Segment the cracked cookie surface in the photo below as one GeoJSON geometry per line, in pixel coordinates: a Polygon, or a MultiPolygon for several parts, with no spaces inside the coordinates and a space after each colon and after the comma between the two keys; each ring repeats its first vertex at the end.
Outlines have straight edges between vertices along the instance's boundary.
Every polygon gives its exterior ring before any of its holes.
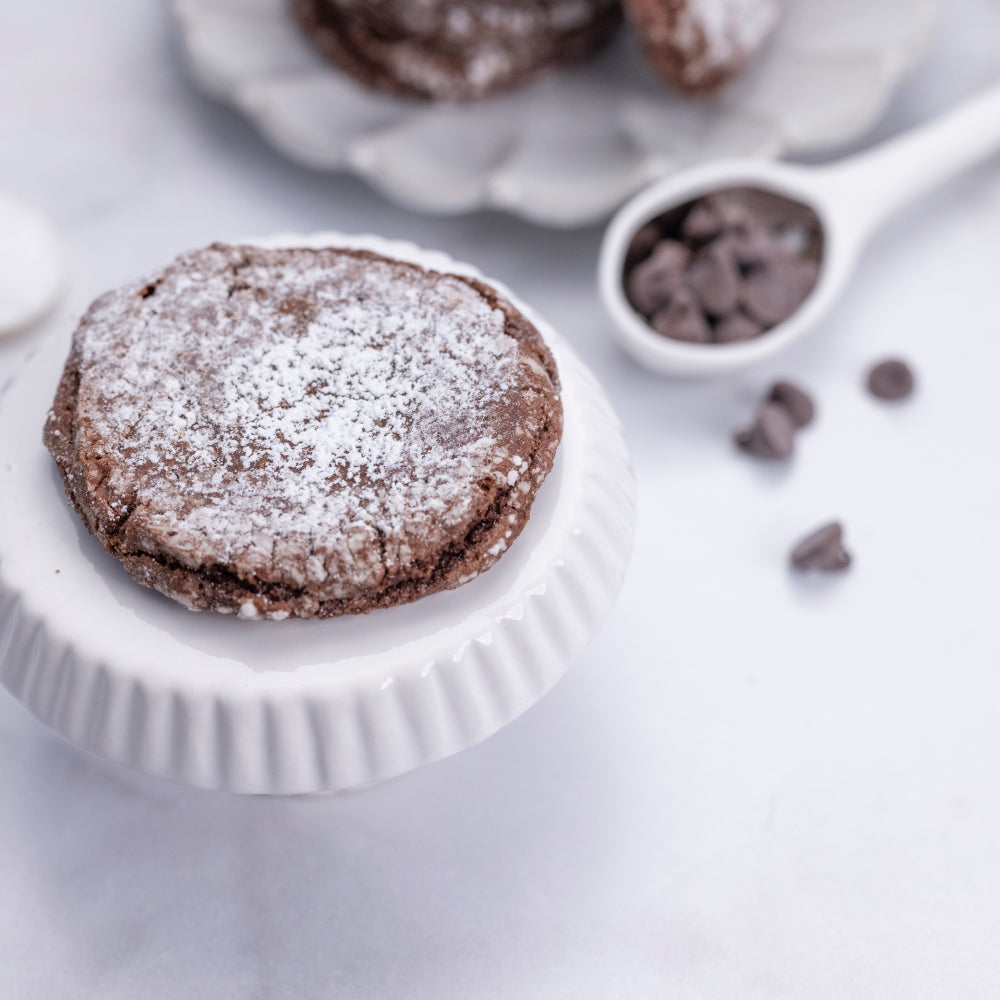
{"type": "Polygon", "coordinates": [[[664,80],[688,95],[707,95],[715,92],[743,72],[776,29],[783,14],[784,0],[622,0],[626,15],[639,39],[648,61],[664,80]]]}
{"type": "Polygon", "coordinates": [[[475,100],[521,86],[546,69],[568,65],[589,57],[611,39],[622,18],[618,0],[291,0],[291,8],[316,47],[331,61],[368,86],[397,95],[449,101],[475,100]]]}
{"type": "Polygon", "coordinates": [[[60,469],[71,502],[91,531],[134,579],[192,608],[234,613],[246,618],[328,617],[395,605],[466,582],[495,563],[524,527],[536,491],[551,468],[563,423],[555,361],[534,326],[494,289],[474,279],[431,271],[362,250],[268,249],[218,244],[180,257],[155,278],[108,293],[93,304],[79,325],[45,430],[45,442],[60,469]]]}

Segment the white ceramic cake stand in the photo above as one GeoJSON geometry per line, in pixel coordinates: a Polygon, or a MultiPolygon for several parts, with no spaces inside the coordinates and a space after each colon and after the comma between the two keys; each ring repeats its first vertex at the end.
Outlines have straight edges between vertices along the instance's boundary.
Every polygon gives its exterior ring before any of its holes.
{"type": "MultiPolygon", "coordinates": [[[[537,325],[556,357],[563,388],[565,430],[553,471],[538,493],[527,527],[496,567],[455,591],[432,595],[410,605],[327,621],[244,622],[209,613],[195,614],[133,582],[87,533],[68,505],[54,464],[41,444],[41,430],[68,347],[68,338],[47,345],[24,366],[0,400],[0,679],[33,714],[80,748],[155,776],[207,788],[249,793],[299,793],[341,790],[392,777],[480,742],[522,713],[548,690],[598,629],[618,594],[629,557],[634,523],[634,484],[619,424],[596,381],[561,337],[510,293],[502,289],[537,325]]],[[[360,246],[436,269],[478,275],[473,269],[407,244],[329,233],[254,241],[277,246],[328,245],[360,246]]]]}

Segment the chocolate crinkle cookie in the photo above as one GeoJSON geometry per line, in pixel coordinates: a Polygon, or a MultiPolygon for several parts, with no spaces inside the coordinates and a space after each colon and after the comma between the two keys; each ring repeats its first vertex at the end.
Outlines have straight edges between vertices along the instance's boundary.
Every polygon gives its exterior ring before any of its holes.
{"type": "Polygon", "coordinates": [[[316,46],[326,57],[367,86],[397,95],[453,101],[473,100],[521,86],[543,70],[576,62],[592,54],[610,39],[622,18],[618,0],[290,0],[294,14],[316,46]]]}
{"type": "Polygon", "coordinates": [[[623,0],[627,15],[639,38],[648,61],[661,77],[681,91],[691,95],[713,93],[743,71],[773,33],[782,16],[782,0],[623,0]]]}
{"type": "Polygon", "coordinates": [[[89,529],[135,580],[191,608],[233,613],[245,618],[329,617],[396,605],[466,582],[493,565],[522,531],[537,490],[552,467],[563,423],[554,359],[535,327],[494,288],[471,278],[431,271],[364,251],[340,249],[277,249],[215,245],[180,256],[157,277],[106,294],[92,305],[80,324],[43,434],[71,501],[89,529]]]}

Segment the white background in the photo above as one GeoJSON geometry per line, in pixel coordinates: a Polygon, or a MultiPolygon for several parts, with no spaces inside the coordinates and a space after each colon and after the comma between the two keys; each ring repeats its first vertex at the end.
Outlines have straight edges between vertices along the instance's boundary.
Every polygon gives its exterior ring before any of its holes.
{"type": "MultiPolygon", "coordinates": [[[[0,16],[0,185],[54,217],[68,242],[73,284],[49,329],[66,328],[95,295],[200,243],[274,231],[373,231],[441,248],[508,283],[555,322],[602,378],[624,421],[640,479],[637,555],[610,623],[558,687],[527,715],[482,746],[371,791],[331,799],[241,799],[173,787],[106,766],[64,745],[0,691],[0,997],[7,998],[403,998],[408,1000],[618,998],[826,1000],[1000,997],[1000,638],[998,634],[1000,319],[1000,170],[995,160],[898,218],[872,247],[841,306],[812,338],[774,365],[729,383],[675,384],[640,371],[611,344],[592,280],[599,229],[558,234],[490,213],[452,220],[421,218],[386,204],[353,179],[313,174],[282,161],[234,114],[199,97],[186,81],[164,7],[148,0],[5,4],[0,16]],[[773,374],[790,374],[815,390],[821,413],[789,468],[768,468],[734,451],[729,437],[773,374]],[[857,565],[843,578],[807,581],[788,574],[785,553],[796,536],[832,515],[842,517],[857,565]],[[911,358],[921,383],[914,399],[893,407],[871,401],[860,388],[865,365],[890,352],[911,358]]],[[[868,143],[927,118],[1000,75],[1000,6],[993,0],[950,0],[934,47],[868,143]]],[[[39,340],[37,333],[0,343],[0,378],[39,340]]]]}

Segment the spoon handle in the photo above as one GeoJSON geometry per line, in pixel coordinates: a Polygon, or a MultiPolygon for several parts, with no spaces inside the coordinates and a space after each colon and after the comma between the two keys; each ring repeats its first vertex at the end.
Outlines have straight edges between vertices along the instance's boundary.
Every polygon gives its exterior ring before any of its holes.
{"type": "Polygon", "coordinates": [[[984,159],[1000,148],[1000,85],[994,85],[981,94],[926,125],[916,128],[873,149],[821,170],[828,195],[836,200],[838,210],[852,215],[860,231],[865,235],[896,211],[954,175],[984,159]]]}

